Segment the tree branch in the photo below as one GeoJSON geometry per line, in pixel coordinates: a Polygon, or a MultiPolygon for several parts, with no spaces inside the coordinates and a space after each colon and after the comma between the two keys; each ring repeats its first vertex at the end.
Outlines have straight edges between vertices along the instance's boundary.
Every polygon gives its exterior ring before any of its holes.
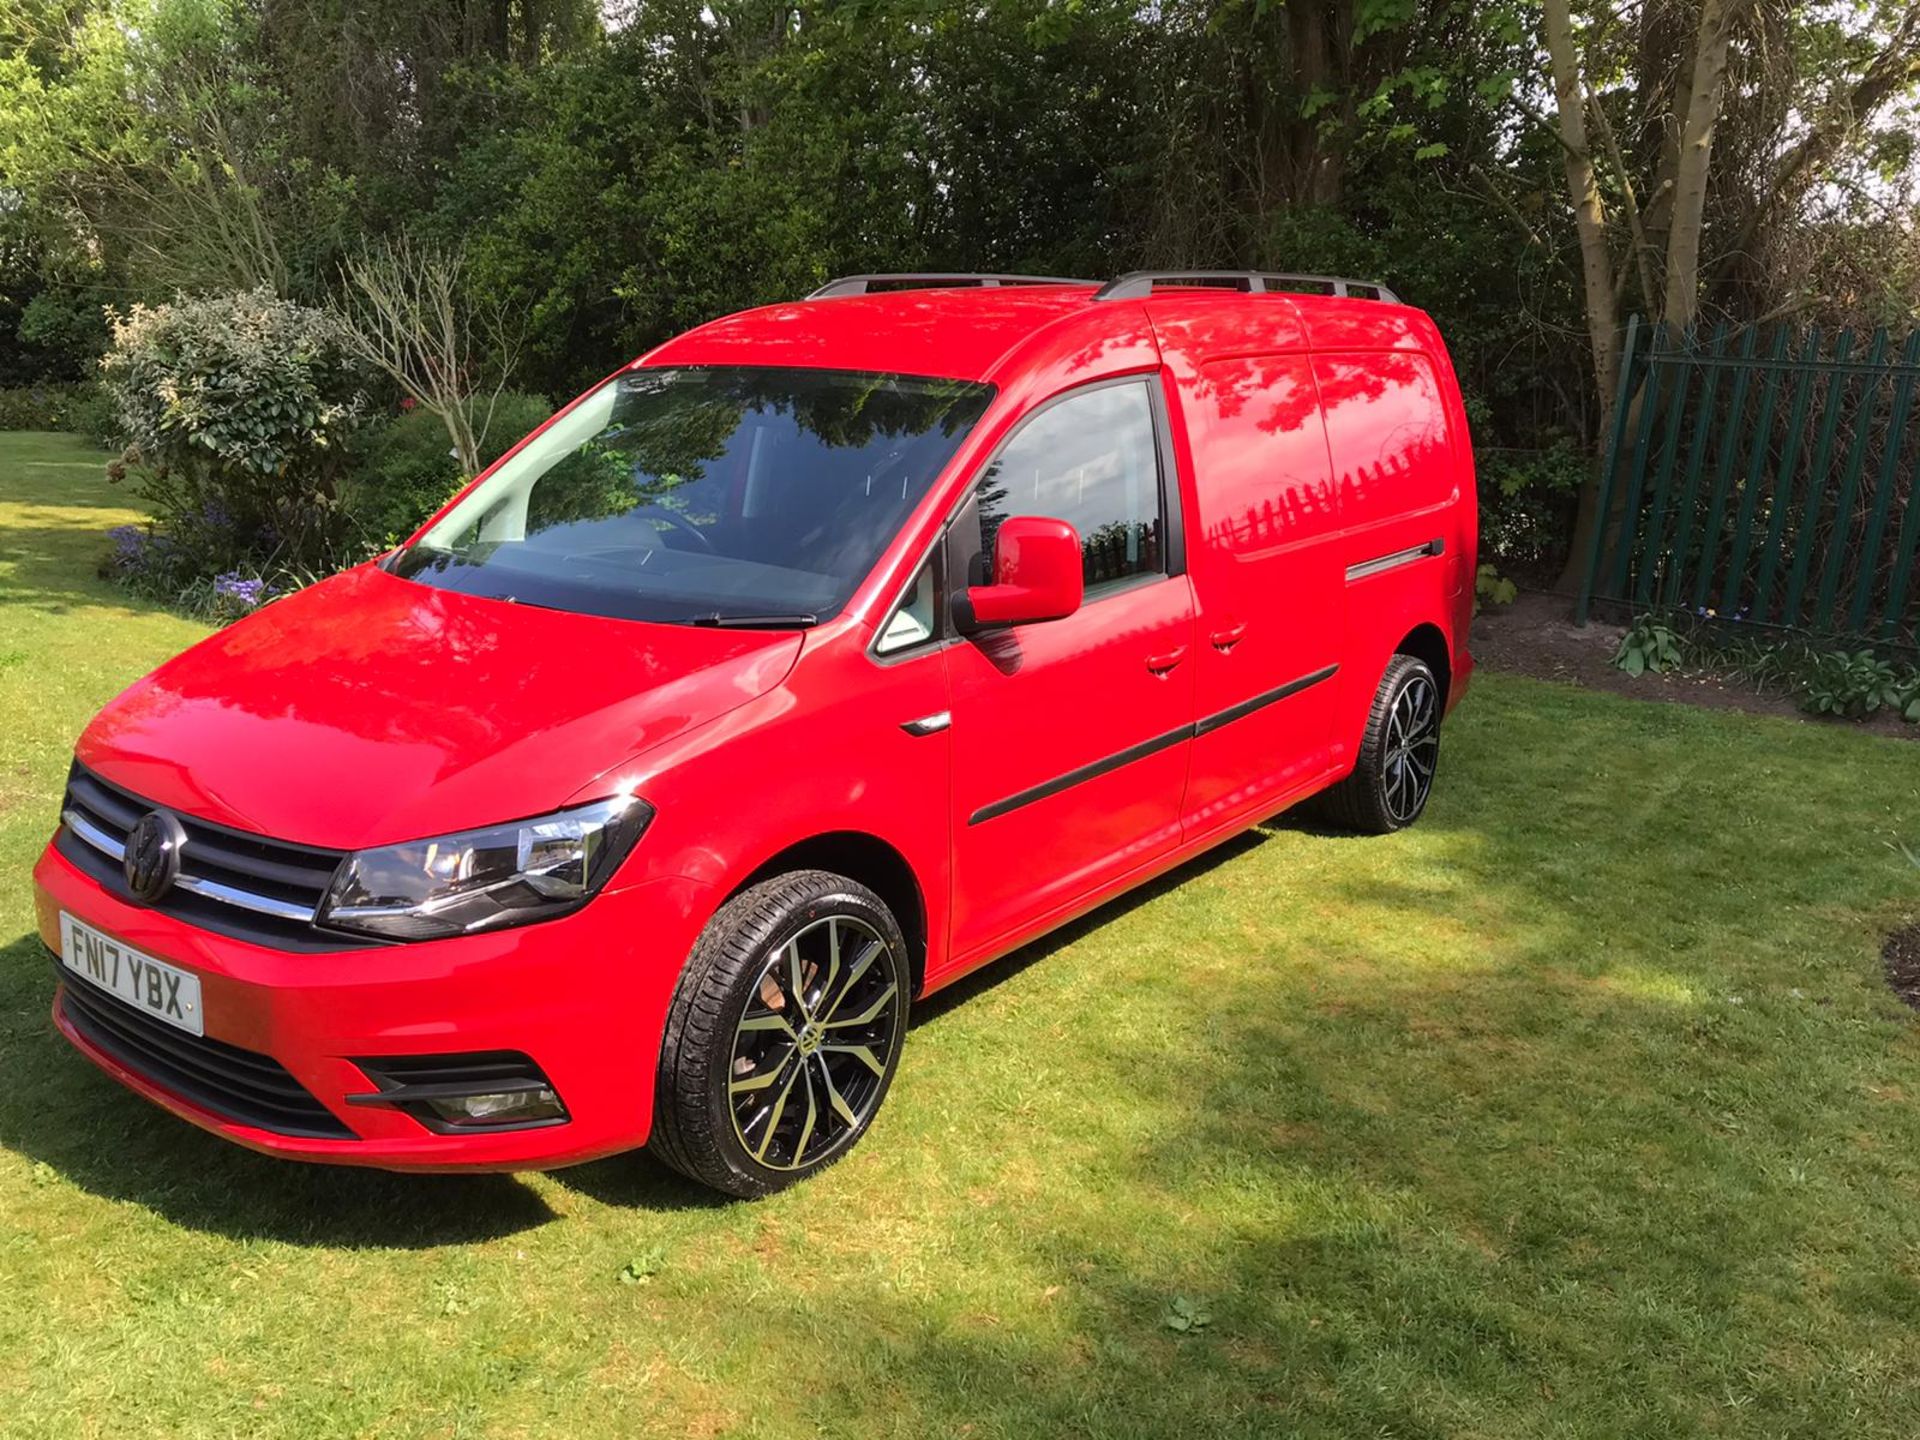
{"type": "Polygon", "coordinates": [[[1753,207],[1721,258],[1721,265],[1748,251],[1759,231],[1777,207],[1838,150],[1843,141],[1859,130],[1888,99],[1920,79],[1920,6],[1909,8],[1887,43],[1865,69],[1856,84],[1780,157],[1753,207]]]}

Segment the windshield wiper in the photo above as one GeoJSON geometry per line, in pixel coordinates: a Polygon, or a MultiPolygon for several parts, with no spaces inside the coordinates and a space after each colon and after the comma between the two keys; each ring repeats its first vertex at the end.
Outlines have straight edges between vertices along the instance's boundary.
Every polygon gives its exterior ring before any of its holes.
{"type": "Polygon", "coordinates": [[[818,624],[818,616],[807,612],[757,614],[729,614],[716,611],[691,616],[684,623],[697,626],[720,628],[765,629],[803,629],[818,624]]]}

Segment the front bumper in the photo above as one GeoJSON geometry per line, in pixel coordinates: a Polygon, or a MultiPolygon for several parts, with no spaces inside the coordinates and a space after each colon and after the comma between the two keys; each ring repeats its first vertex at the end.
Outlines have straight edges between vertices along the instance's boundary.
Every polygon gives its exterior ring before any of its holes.
{"type": "Polygon", "coordinates": [[[645,1144],[649,1135],[656,1063],[665,1015],[683,963],[712,905],[703,887],[678,877],[656,878],[606,892],[569,917],[490,934],[316,954],[288,953],[221,936],[116,898],[49,846],[34,871],[37,922],[42,939],[58,953],[61,910],[140,951],[194,972],[201,979],[206,1037],[278,1062],[353,1138],[287,1134],[222,1116],[89,1041],[54,1002],[55,1022],[77,1049],[121,1083],[196,1125],[256,1150],[292,1158],[404,1170],[514,1170],[562,1166],[645,1144]],[[522,1051],[542,1069],[568,1109],[568,1121],[537,1128],[436,1132],[400,1109],[346,1102],[380,1087],[353,1060],[487,1051],[522,1051]]]}

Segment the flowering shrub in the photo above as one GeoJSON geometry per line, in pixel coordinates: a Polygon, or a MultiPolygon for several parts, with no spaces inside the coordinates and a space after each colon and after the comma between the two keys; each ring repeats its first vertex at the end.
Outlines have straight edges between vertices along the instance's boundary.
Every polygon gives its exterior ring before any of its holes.
{"type": "Polygon", "coordinates": [[[258,576],[246,577],[238,571],[231,571],[216,577],[213,586],[215,604],[221,618],[239,618],[259,608],[273,593],[266,580],[258,576]]]}
{"type": "Polygon", "coordinates": [[[328,565],[338,557],[346,527],[336,500],[350,438],[364,412],[358,372],[344,351],[337,323],[326,314],[259,291],[174,301],[110,316],[113,344],[101,363],[103,382],[116,404],[130,443],[123,460],[109,474],[134,478],[155,516],[154,541],[109,560],[142,589],[178,592],[181,586],[245,568],[328,565]]]}
{"type": "Polygon", "coordinates": [[[227,573],[216,578],[215,591],[221,598],[249,610],[256,608],[267,598],[268,588],[265,579],[256,578],[243,578],[238,571],[227,573]]]}

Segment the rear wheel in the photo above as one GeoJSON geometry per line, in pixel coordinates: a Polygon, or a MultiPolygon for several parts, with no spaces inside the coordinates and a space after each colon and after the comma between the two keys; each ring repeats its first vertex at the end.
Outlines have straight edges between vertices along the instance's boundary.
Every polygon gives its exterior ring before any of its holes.
{"type": "Polygon", "coordinates": [[[1437,764],[1442,706],[1438,684],[1429,666],[1412,656],[1397,653],[1388,665],[1370,711],[1354,772],[1320,797],[1317,808],[1331,822],[1362,833],[1385,834],[1405,828],[1418,820],[1427,804],[1437,764]]]}
{"type": "Polygon", "coordinates": [[[905,943],[894,916],[870,889],[825,871],[799,871],[754,885],[721,908],[693,949],[669,1014],[660,1060],[651,1150],[672,1167],[717,1189],[746,1198],[769,1194],[830,1164],[858,1142],[880,1107],[897,1065],[908,1017],[910,984],[905,943]]]}

